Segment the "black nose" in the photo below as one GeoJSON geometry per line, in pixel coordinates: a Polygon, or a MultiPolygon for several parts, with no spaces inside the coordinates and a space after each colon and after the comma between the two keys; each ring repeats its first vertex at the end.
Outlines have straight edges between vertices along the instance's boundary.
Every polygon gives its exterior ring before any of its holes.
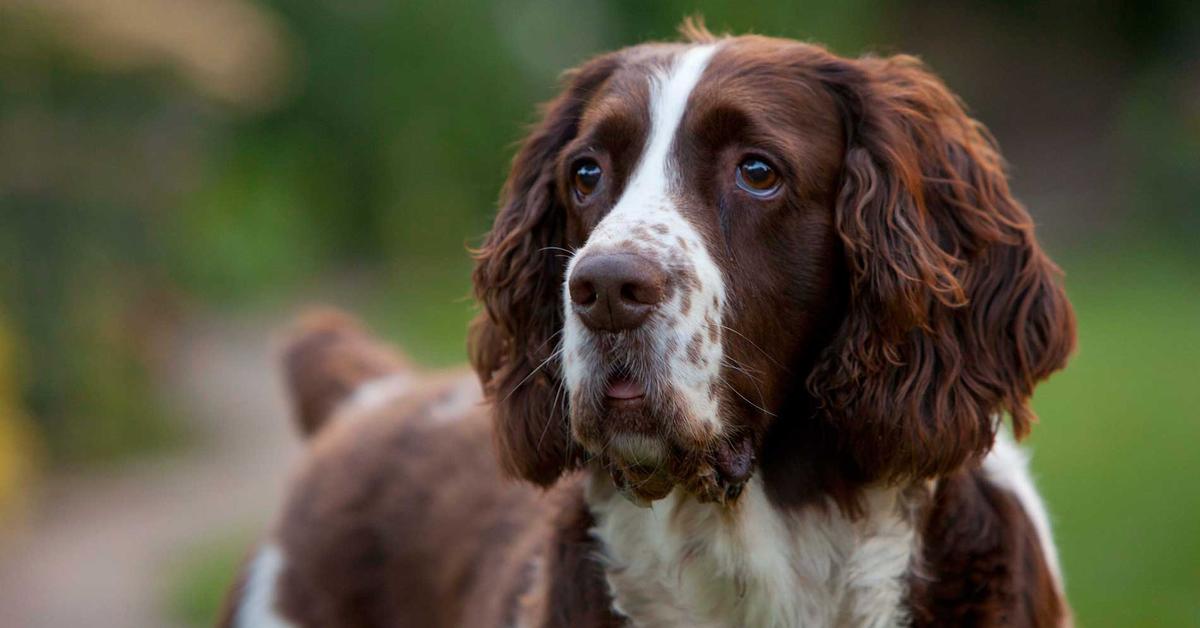
{"type": "Polygon", "coordinates": [[[634,329],[642,324],[651,312],[665,297],[666,275],[658,265],[639,255],[626,253],[592,254],[579,261],[572,271],[568,287],[574,310],[588,327],[594,330],[611,332],[634,329]]]}

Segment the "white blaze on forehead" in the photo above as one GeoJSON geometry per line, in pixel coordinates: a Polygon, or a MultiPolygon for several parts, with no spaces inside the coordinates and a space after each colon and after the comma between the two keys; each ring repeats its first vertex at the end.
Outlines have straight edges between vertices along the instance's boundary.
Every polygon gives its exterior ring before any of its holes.
{"type": "Polygon", "coordinates": [[[665,199],[672,180],[669,166],[670,150],[686,109],[687,102],[716,48],[715,43],[689,49],[678,58],[669,74],[653,76],[651,88],[651,134],[648,146],[614,214],[620,209],[643,201],[665,199]]]}
{"type": "Polygon", "coordinates": [[[674,57],[668,67],[650,75],[650,127],[646,147],[619,200],[588,237],[587,241],[569,264],[563,288],[567,310],[564,328],[564,371],[568,390],[578,391],[589,373],[604,365],[588,363],[596,360],[586,341],[587,331],[570,310],[568,283],[576,261],[589,254],[626,250],[640,254],[663,268],[679,282],[670,300],[662,304],[646,326],[655,341],[656,358],[662,362],[665,384],[678,396],[687,414],[720,431],[714,387],[719,376],[722,353],[717,332],[709,333],[708,327],[719,324],[725,297],[722,276],[695,227],[685,218],[677,202],[682,182],[672,150],[691,96],[718,45],[694,45],[674,57]]]}
{"type": "Polygon", "coordinates": [[[595,229],[589,238],[585,249],[619,241],[629,238],[628,226],[663,222],[695,236],[694,230],[685,222],[670,197],[671,189],[678,180],[671,151],[690,96],[716,48],[715,44],[692,47],[677,57],[671,67],[650,76],[650,132],[646,147],[619,201],[595,229]]]}

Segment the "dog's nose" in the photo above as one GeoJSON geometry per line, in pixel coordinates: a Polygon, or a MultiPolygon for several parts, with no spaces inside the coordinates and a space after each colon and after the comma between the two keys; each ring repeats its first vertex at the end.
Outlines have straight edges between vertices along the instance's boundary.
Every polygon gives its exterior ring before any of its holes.
{"type": "Polygon", "coordinates": [[[578,314],[586,326],[594,330],[613,332],[634,329],[641,325],[652,311],[665,298],[666,274],[658,265],[639,255],[627,253],[589,254],[575,266],[571,274],[568,287],[574,311],[578,314]]]}

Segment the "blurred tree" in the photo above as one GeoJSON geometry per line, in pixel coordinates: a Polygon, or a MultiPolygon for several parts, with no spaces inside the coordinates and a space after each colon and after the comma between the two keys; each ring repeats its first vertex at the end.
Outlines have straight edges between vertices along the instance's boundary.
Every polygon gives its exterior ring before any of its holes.
{"type": "MultiPolygon", "coordinates": [[[[712,30],[789,36],[823,42],[846,54],[908,50],[922,54],[996,131],[1017,169],[1014,182],[1054,239],[1070,242],[1074,233],[1128,226],[1194,237],[1200,227],[1193,199],[1199,196],[1196,8],[1186,3],[1038,3],[1021,0],[884,4],[866,0],[756,1],[733,3],[711,1],[489,0],[482,2],[349,0],[0,0],[0,259],[0,289],[16,328],[32,348],[23,400],[49,434],[53,450],[69,458],[172,439],[151,392],[160,338],[180,308],[261,302],[348,267],[373,278],[387,308],[414,302],[392,295],[419,275],[438,295],[466,293],[464,245],[486,229],[513,145],[534,117],[533,104],[553,95],[557,73],[602,50],[650,39],[670,39],[683,15],[702,14],[712,30]]],[[[422,323],[458,330],[462,315],[417,314],[422,323]]]]}
{"type": "Polygon", "coordinates": [[[152,381],[159,331],[171,323],[175,290],[167,272],[164,227],[188,190],[201,140],[215,129],[202,101],[176,89],[173,77],[163,71],[178,50],[136,44],[147,3],[81,3],[68,0],[34,3],[7,0],[0,4],[0,245],[0,299],[12,316],[13,328],[29,348],[20,364],[23,404],[42,427],[56,460],[102,460],[175,440],[175,427],[161,416],[152,381]],[[116,35],[96,36],[94,31],[111,22],[125,25],[116,35]],[[103,16],[125,8],[128,21],[103,16]]]}
{"type": "MultiPolygon", "coordinates": [[[[274,303],[344,289],[366,302],[360,309],[388,330],[405,325],[403,345],[422,358],[460,363],[469,265],[464,246],[486,230],[514,143],[536,117],[534,104],[554,95],[558,73],[601,51],[652,39],[671,39],[682,17],[700,13],[714,32],[754,32],[821,42],[844,54],[910,52],[922,56],[996,134],[1013,166],[1013,183],[1054,250],[1105,246],[1088,257],[1135,273],[1110,287],[1110,266],[1069,285],[1083,312],[1095,316],[1122,298],[1106,326],[1083,314],[1080,382],[1055,413],[1077,421],[1074,433],[1100,442],[1125,428],[1132,439],[1151,432],[1129,417],[1181,414],[1191,352],[1179,322],[1196,309],[1191,283],[1200,218],[1200,4],[1183,2],[983,0],[886,3],[875,0],[659,0],[450,0],[0,0],[0,502],[29,448],[19,416],[36,424],[55,463],[105,460],[174,443],[181,435],[157,393],[172,332],[183,315],[274,303]],[[1100,381],[1119,381],[1120,405],[1090,391],[1100,381]],[[1141,407],[1157,388],[1179,396],[1172,406],[1141,407]],[[1103,342],[1120,337],[1130,346],[1105,354],[1103,342]],[[20,348],[5,355],[5,340],[20,348]]],[[[1076,579],[1092,622],[1118,607],[1135,620],[1156,612],[1110,595],[1112,582],[1140,586],[1138,599],[1159,601],[1166,587],[1119,556],[1105,527],[1093,527],[1094,538],[1063,547],[1066,560],[1110,569],[1076,579]]],[[[1178,497],[1150,492],[1128,462],[1117,462],[1102,489],[1081,492],[1080,501],[1111,502],[1110,484],[1127,479],[1138,506],[1078,511],[1115,522],[1137,511],[1122,542],[1136,537],[1161,503],[1178,497]]],[[[1191,443],[1185,435],[1131,448],[1121,438],[1099,451],[1064,440],[1077,458],[1150,455],[1169,474],[1162,446],[1191,443]]],[[[1189,611],[1190,563],[1171,578],[1176,616],[1189,611]]],[[[1157,529],[1185,529],[1191,520],[1161,510],[1157,529]]],[[[1170,534],[1155,547],[1167,555],[1183,548],[1170,534]]]]}
{"type": "Polygon", "coordinates": [[[19,397],[19,384],[15,368],[17,360],[16,340],[3,313],[0,309],[0,526],[6,526],[22,515],[28,495],[26,489],[33,473],[39,448],[32,427],[23,412],[19,397]]]}

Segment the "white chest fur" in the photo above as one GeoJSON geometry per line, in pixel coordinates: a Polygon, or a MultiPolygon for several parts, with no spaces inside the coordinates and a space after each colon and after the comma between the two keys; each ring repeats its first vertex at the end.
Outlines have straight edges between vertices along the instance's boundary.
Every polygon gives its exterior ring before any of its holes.
{"type": "Polygon", "coordinates": [[[771,506],[757,478],[748,485],[735,512],[730,513],[696,501],[676,491],[649,509],[638,508],[615,493],[605,480],[595,479],[589,488],[588,500],[597,522],[593,532],[603,542],[608,562],[607,577],[618,610],[636,626],[757,627],[895,626],[907,623],[902,601],[916,540],[911,516],[899,490],[883,489],[867,493],[864,516],[849,520],[834,507],[785,512],[771,506]]]}

